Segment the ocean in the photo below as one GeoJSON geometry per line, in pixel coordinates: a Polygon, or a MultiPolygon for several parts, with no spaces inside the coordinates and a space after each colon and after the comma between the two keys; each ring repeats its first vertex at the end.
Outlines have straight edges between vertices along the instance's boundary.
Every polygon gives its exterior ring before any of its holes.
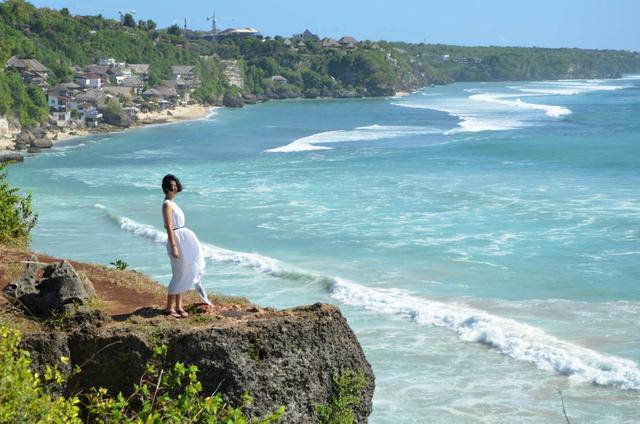
{"type": "Polygon", "coordinates": [[[247,298],[257,304],[282,308],[318,302],[338,304],[358,337],[377,377],[371,423],[564,422],[560,391],[569,417],[575,422],[606,423],[638,422],[640,405],[640,77],[629,76],[622,79],[484,83],[461,83],[428,88],[403,97],[274,101],[241,109],[216,109],[202,120],[153,126],[71,140],[10,167],[10,182],[31,193],[40,222],[33,232],[33,248],[52,255],[105,264],[119,258],[166,285],[170,278],[170,266],[163,243],[161,177],[172,172],[180,178],[185,189],[176,199],[185,212],[187,225],[198,235],[206,251],[208,265],[204,283],[210,291],[247,298]]]}

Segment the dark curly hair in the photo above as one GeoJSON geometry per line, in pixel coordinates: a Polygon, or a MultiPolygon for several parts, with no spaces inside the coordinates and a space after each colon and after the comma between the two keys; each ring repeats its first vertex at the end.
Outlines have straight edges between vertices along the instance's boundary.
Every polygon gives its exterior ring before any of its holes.
{"type": "Polygon", "coordinates": [[[162,182],[162,187],[164,194],[168,193],[171,188],[171,182],[175,180],[177,188],[177,192],[182,192],[182,186],[179,179],[175,176],[172,174],[168,174],[163,177],[162,182]]]}

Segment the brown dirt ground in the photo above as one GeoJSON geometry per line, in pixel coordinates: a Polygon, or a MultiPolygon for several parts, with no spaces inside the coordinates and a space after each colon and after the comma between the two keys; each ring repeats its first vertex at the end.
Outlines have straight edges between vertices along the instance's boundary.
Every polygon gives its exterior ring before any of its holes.
{"type": "MultiPolygon", "coordinates": [[[[116,321],[148,319],[173,319],[167,317],[163,317],[161,313],[166,303],[166,288],[142,273],[127,270],[121,271],[101,265],[84,263],[70,260],[71,264],[81,277],[89,278],[95,288],[97,295],[96,307],[116,321]]],[[[260,308],[250,304],[246,298],[209,294],[210,300],[215,304],[214,308],[206,309],[207,315],[220,319],[228,318],[232,320],[265,317],[271,315],[290,314],[290,312],[260,308]]],[[[34,254],[39,262],[46,263],[61,261],[62,259],[32,252],[0,245],[0,290],[4,289],[8,283],[20,275],[24,270],[27,262],[34,254]]],[[[199,299],[193,290],[185,295],[185,305],[189,305],[187,310],[202,312],[204,307],[199,307],[199,299]]],[[[11,309],[10,303],[0,294],[0,310],[11,309]]],[[[190,322],[196,318],[192,312],[190,322]]]]}

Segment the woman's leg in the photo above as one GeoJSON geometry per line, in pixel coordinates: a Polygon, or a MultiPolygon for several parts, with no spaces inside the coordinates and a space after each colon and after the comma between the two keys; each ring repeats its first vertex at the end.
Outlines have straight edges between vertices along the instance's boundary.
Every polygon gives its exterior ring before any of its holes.
{"type": "Polygon", "coordinates": [[[187,312],[183,310],[183,293],[181,293],[177,295],[176,306],[176,311],[179,315],[183,317],[187,317],[189,316],[187,312]]]}

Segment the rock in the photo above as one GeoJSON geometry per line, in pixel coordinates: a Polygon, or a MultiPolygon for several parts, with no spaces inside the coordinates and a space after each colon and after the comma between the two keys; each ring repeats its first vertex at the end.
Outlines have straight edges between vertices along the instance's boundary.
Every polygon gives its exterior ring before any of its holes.
{"type": "Polygon", "coordinates": [[[27,148],[26,144],[20,142],[16,142],[15,146],[15,150],[19,151],[21,150],[25,150],[27,148]]]}
{"type": "Polygon", "coordinates": [[[131,126],[132,122],[133,122],[131,116],[125,113],[121,112],[114,112],[107,109],[102,110],[103,116],[103,121],[108,124],[120,127],[127,127],[131,126]]]}
{"type": "Polygon", "coordinates": [[[33,315],[42,316],[49,316],[55,313],[66,313],[75,312],[78,307],[86,306],[89,300],[95,296],[95,289],[90,281],[82,279],[68,261],[64,261],[45,265],[37,263],[37,258],[33,256],[24,273],[5,288],[4,293],[8,298],[33,315]],[[42,277],[38,279],[38,274],[42,269],[42,277]]]}
{"type": "Polygon", "coordinates": [[[244,102],[241,95],[237,93],[233,94],[228,93],[224,95],[223,101],[223,105],[227,107],[236,108],[240,108],[244,106],[244,102]]]}
{"type": "Polygon", "coordinates": [[[248,93],[243,95],[243,100],[245,104],[251,104],[249,105],[256,104],[258,100],[256,95],[255,95],[251,93],[248,93]]]}
{"type": "Polygon", "coordinates": [[[242,404],[242,393],[249,392],[254,402],[245,408],[248,414],[256,418],[274,411],[280,405],[285,405],[285,413],[279,423],[318,423],[315,406],[329,404],[337,393],[332,380],[333,374],[348,369],[363,373],[367,383],[360,396],[361,402],[353,408],[356,423],[365,423],[371,411],[375,379],[371,368],[356,337],[337,307],[325,303],[283,311],[274,311],[256,318],[240,318],[235,321],[218,324],[213,319],[210,325],[189,326],[190,319],[181,321],[180,325],[167,327],[166,318],[158,318],[157,324],[137,327],[135,322],[126,321],[118,326],[75,328],[53,339],[51,333],[33,333],[23,335],[24,344],[31,353],[33,369],[38,370],[52,363],[51,359],[63,354],[71,359],[69,366],[83,365],[80,373],[72,377],[66,388],[66,393],[76,393],[92,387],[106,387],[113,395],[121,391],[126,398],[131,392],[134,384],[139,382],[155,346],[161,344],[168,346],[168,353],[162,365],[165,369],[177,361],[198,366],[198,376],[205,396],[220,391],[227,401],[235,405],[242,404]]]}
{"type": "Polygon", "coordinates": [[[51,148],[53,145],[52,141],[46,138],[36,138],[31,142],[31,146],[43,149],[41,148],[51,148]]]}
{"type": "MultiPolygon", "coordinates": [[[[24,161],[24,157],[20,153],[8,151],[0,151],[0,163],[10,162],[14,161],[15,162],[22,162],[24,161]]],[[[17,149],[17,144],[16,147],[17,149]]]]}
{"type": "Polygon", "coordinates": [[[33,154],[40,153],[41,151],[41,149],[32,145],[32,146],[28,148],[27,153],[33,154]]]}

